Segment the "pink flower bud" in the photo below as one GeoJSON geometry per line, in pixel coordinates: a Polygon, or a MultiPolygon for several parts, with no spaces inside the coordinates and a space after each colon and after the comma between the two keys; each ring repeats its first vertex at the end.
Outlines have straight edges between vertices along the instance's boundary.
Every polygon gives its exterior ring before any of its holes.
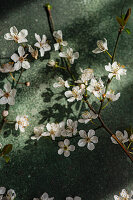
{"type": "Polygon", "coordinates": [[[6,110],[5,109],[2,113],[3,118],[4,117],[7,117],[8,115],[8,111],[6,110]]]}

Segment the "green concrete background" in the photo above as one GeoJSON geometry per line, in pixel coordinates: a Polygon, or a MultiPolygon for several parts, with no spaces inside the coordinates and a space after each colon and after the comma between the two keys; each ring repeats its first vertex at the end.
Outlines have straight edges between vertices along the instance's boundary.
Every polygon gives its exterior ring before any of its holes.
{"type": "MultiPolygon", "coordinates": [[[[72,153],[69,158],[65,158],[57,154],[58,149],[57,142],[42,138],[37,144],[30,140],[30,136],[32,135],[34,126],[42,123],[53,122],[58,122],[70,118],[75,120],[78,118],[81,108],[80,102],[69,103],[67,102],[62,89],[54,89],[52,86],[56,79],[60,74],[65,80],[69,76],[61,70],[56,71],[45,66],[50,57],[55,59],[57,55],[52,49],[51,53],[46,55],[44,59],[36,61],[31,63],[31,68],[23,73],[22,81],[30,81],[32,86],[28,88],[20,86],[18,88],[15,106],[11,106],[9,118],[14,120],[16,116],[26,114],[29,116],[30,124],[25,133],[20,133],[13,130],[6,126],[4,134],[0,136],[0,142],[4,145],[9,143],[13,143],[13,150],[11,154],[11,162],[7,164],[2,160],[0,160],[0,186],[4,186],[7,188],[13,188],[16,192],[17,196],[16,200],[31,200],[35,197],[40,197],[43,192],[47,192],[51,197],[54,196],[56,200],[63,200],[65,197],[78,195],[84,200],[112,200],[114,194],[118,194],[124,188],[130,191],[133,187],[133,173],[132,164],[119,147],[111,143],[109,135],[103,130],[99,130],[95,133],[99,138],[99,142],[96,146],[95,150],[91,152],[84,148],[78,148],[77,143],[78,139],[72,139],[70,142],[76,145],[76,151],[72,153]]],[[[95,71],[98,77],[103,77],[108,74],[104,69],[105,64],[109,63],[109,58],[104,54],[95,55],[91,52],[96,46],[96,41],[105,37],[108,41],[109,52],[112,54],[117,34],[118,27],[115,17],[120,14],[123,0],[49,0],[53,8],[52,12],[55,23],[56,29],[62,29],[64,36],[64,40],[67,40],[71,47],[80,52],[80,57],[73,66],[73,71],[77,77],[80,67],[84,69],[91,66],[95,71]]],[[[26,28],[29,32],[28,38],[30,45],[35,43],[34,33],[42,34],[46,34],[48,39],[52,39],[50,34],[46,14],[42,6],[48,1],[36,0],[0,0],[0,6],[1,10],[0,15],[0,41],[1,57],[0,62],[3,63],[9,60],[3,58],[11,56],[17,48],[17,44],[11,41],[7,41],[3,39],[3,35],[8,32],[10,27],[15,25],[19,30],[26,28]]],[[[126,128],[133,125],[133,91],[132,93],[133,83],[132,81],[133,73],[133,14],[129,21],[128,26],[131,30],[132,34],[128,35],[123,32],[120,39],[117,54],[117,60],[122,64],[126,65],[127,69],[127,76],[122,77],[121,81],[113,81],[112,88],[121,92],[121,96],[119,100],[109,106],[103,113],[103,117],[107,125],[114,131],[119,130],[123,131],[126,128]]],[[[7,77],[11,81],[10,76],[0,74],[0,85],[2,89],[7,77]]],[[[125,4],[124,11],[129,7],[133,8],[133,0],[127,0],[125,4]]],[[[91,99],[93,105],[97,108],[99,102],[95,99],[91,99]]],[[[83,127],[86,131],[93,126],[79,126],[79,130],[83,127]]],[[[0,106],[2,111],[4,106],[0,106]]],[[[85,109],[83,104],[82,110],[85,109]]]]}

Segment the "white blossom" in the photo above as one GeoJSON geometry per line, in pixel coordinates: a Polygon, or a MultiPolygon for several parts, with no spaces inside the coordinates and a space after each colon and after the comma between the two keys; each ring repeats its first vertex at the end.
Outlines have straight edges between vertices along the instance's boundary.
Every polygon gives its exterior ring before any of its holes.
{"type": "Polygon", "coordinates": [[[40,200],[38,199],[43,200],[53,200],[55,198],[53,197],[49,198],[49,196],[46,192],[44,193],[43,194],[40,198],[35,198],[32,200],[40,200]]]}
{"type": "Polygon", "coordinates": [[[120,76],[125,75],[126,75],[126,72],[127,70],[117,64],[117,62],[114,62],[111,66],[110,62],[109,64],[105,66],[106,71],[110,72],[108,76],[109,80],[110,79],[114,76],[115,76],[117,80],[120,80],[120,76]]]}
{"type": "Polygon", "coordinates": [[[16,194],[14,190],[13,189],[9,189],[6,193],[6,188],[4,187],[0,187],[0,200],[14,200],[16,198],[16,194]]]}
{"type": "Polygon", "coordinates": [[[95,135],[95,131],[91,129],[90,129],[87,136],[86,132],[84,130],[80,130],[79,133],[80,137],[84,138],[82,139],[80,139],[78,143],[78,146],[83,147],[87,144],[87,148],[92,151],[93,149],[94,151],[95,145],[94,147],[94,143],[98,143],[98,137],[97,136],[93,136],[95,135]]]}
{"type": "Polygon", "coordinates": [[[57,123],[50,123],[52,124],[48,123],[47,122],[46,129],[47,127],[47,132],[45,132],[44,131],[43,136],[51,136],[52,140],[55,140],[55,137],[59,137],[61,134],[60,129],[60,125],[57,123]]]}
{"type": "Polygon", "coordinates": [[[67,122],[66,135],[66,136],[71,137],[73,136],[71,135],[76,135],[77,131],[78,121],[74,121],[70,119],[68,119],[67,122]]]}
{"type": "Polygon", "coordinates": [[[13,62],[8,62],[10,63],[2,64],[0,68],[0,72],[5,73],[14,72],[15,70],[13,67],[13,62]]]}
{"type": "Polygon", "coordinates": [[[63,41],[62,32],[61,30],[57,30],[59,31],[55,31],[54,30],[53,35],[57,43],[54,44],[55,51],[59,50],[60,48],[60,46],[67,46],[68,43],[65,41],[63,41]]]}
{"type": "Polygon", "coordinates": [[[4,92],[1,88],[0,91],[0,104],[7,104],[8,103],[10,105],[14,105],[15,103],[15,101],[16,89],[11,89],[11,86],[9,82],[8,83],[4,85],[4,90],[5,90],[4,92]]]}
{"type": "Polygon", "coordinates": [[[31,54],[33,58],[37,59],[38,57],[38,50],[31,47],[33,46],[29,45],[28,44],[29,49],[28,49],[31,54]]]}
{"type": "MultiPolygon", "coordinates": [[[[115,131],[117,132],[115,133],[117,138],[118,138],[120,142],[124,144],[125,143],[129,141],[128,136],[128,134],[126,130],[124,130],[124,135],[121,131],[117,130],[119,131],[115,131]]],[[[114,144],[118,144],[116,140],[112,137],[111,138],[111,139],[114,144]]]]}
{"type": "Polygon", "coordinates": [[[0,142],[0,151],[2,148],[2,144],[0,142]]]}
{"type": "Polygon", "coordinates": [[[14,68],[17,72],[21,67],[25,69],[29,69],[30,68],[30,64],[26,59],[26,58],[28,54],[25,54],[24,48],[21,46],[19,46],[18,49],[18,54],[14,53],[11,57],[11,59],[15,62],[14,67],[14,68]],[[19,53],[19,57],[18,55],[19,53]]]}
{"type": "Polygon", "coordinates": [[[79,53],[77,52],[73,53],[73,49],[72,48],[68,48],[66,52],[60,52],[59,55],[61,57],[67,58],[71,64],[73,64],[75,59],[78,59],[79,57],[79,53]]]}
{"type": "Polygon", "coordinates": [[[104,37],[104,41],[100,40],[97,41],[97,46],[99,47],[92,51],[92,52],[96,54],[99,53],[101,53],[107,50],[108,50],[107,43],[107,41],[104,37]]]}
{"type": "Polygon", "coordinates": [[[118,195],[120,196],[114,195],[114,200],[133,200],[132,195],[133,197],[133,192],[132,190],[130,194],[129,195],[125,189],[122,189],[121,193],[118,195]]]}
{"type": "Polygon", "coordinates": [[[44,125],[42,124],[36,127],[34,127],[34,136],[31,136],[31,139],[33,140],[37,139],[35,140],[39,140],[43,135],[44,129],[44,125]]]}
{"type": "Polygon", "coordinates": [[[119,99],[120,95],[120,93],[117,93],[115,96],[114,91],[110,90],[111,91],[107,91],[106,95],[106,99],[107,98],[111,101],[115,101],[119,99]]]}
{"type": "Polygon", "coordinates": [[[41,57],[43,57],[46,51],[50,51],[51,50],[51,46],[48,44],[47,40],[46,35],[43,35],[41,40],[41,37],[39,35],[35,33],[35,37],[38,42],[33,45],[37,47],[41,50],[40,51],[41,57]]]}
{"type": "Polygon", "coordinates": [[[88,91],[92,93],[97,97],[100,97],[103,93],[104,95],[105,90],[103,82],[100,77],[99,81],[98,81],[94,78],[92,78],[90,84],[87,88],[88,91]]]}
{"type": "Polygon", "coordinates": [[[56,61],[52,60],[50,60],[47,64],[49,65],[47,66],[54,67],[55,67],[56,63],[56,61]]]}
{"type": "Polygon", "coordinates": [[[70,145],[70,141],[67,139],[65,139],[63,143],[63,141],[58,142],[58,146],[61,148],[58,150],[58,154],[60,155],[64,153],[64,156],[67,157],[70,155],[70,151],[74,151],[75,150],[75,146],[74,145],[70,145]]]}
{"type": "Polygon", "coordinates": [[[21,43],[28,42],[26,38],[28,34],[28,31],[26,29],[22,29],[18,34],[18,32],[17,28],[14,26],[10,28],[10,33],[6,33],[4,36],[5,39],[8,40],[13,40],[18,43],[21,43]]]}
{"type": "Polygon", "coordinates": [[[67,91],[65,92],[65,96],[68,98],[67,101],[72,102],[76,99],[78,101],[82,99],[83,97],[83,95],[85,91],[84,89],[80,89],[80,87],[78,86],[74,86],[72,89],[72,91],[67,91]]]}
{"type": "Polygon", "coordinates": [[[81,200],[81,197],[77,196],[73,197],[75,198],[70,197],[66,197],[66,200],[81,200]]]}
{"type": "Polygon", "coordinates": [[[22,116],[17,116],[16,119],[15,130],[19,130],[17,129],[19,128],[21,132],[25,132],[25,128],[30,125],[29,124],[28,116],[26,115],[22,116]]]}
{"type": "Polygon", "coordinates": [[[57,88],[60,87],[64,87],[69,88],[70,87],[68,83],[68,81],[64,81],[61,77],[58,77],[57,80],[58,82],[53,84],[53,87],[57,88]]]}
{"type": "Polygon", "coordinates": [[[86,111],[82,114],[82,119],[77,120],[81,123],[85,123],[85,124],[92,120],[92,119],[96,119],[98,116],[98,114],[95,114],[91,109],[90,112],[86,111]]]}
{"type": "Polygon", "coordinates": [[[6,196],[7,200],[14,200],[16,196],[16,194],[14,190],[13,189],[9,189],[11,190],[8,190],[6,196]]]}

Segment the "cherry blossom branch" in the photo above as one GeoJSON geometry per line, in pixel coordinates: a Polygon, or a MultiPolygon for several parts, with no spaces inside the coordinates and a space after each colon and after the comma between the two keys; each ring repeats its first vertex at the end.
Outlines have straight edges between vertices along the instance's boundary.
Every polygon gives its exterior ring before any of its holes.
{"type": "MultiPolygon", "coordinates": [[[[103,127],[115,140],[120,146],[126,154],[130,159],[133,163],[133,158],[128,151],[119,140],[108,127],[107,127],[102,119],[100,114],[102,107],[104,99],[104,97],[102,101],[101,100],[101,104],[98,114],[98,120],[99,120],[101,124],[100,128],[102,128],[103,127]]],[[[51,12],[51,8],[49,4],[48,3],[45,7],[47,12],[48,22],[49,22],[50,30],[50,31],[53,38],[54,27],[53,26],[53,21],[51,12]]],[[[66,64],[68,73],[69,73],[74,82],[75,82],[75,78],[72,73],[70,69],[71,67],[71,65],[67,59],[65,59],[66,64]]],[[[84,93],[83,98],[84,100],[90,109],[91,110],[96,114],[97,114],[97,113],[90,103],[88,102],[87,97],[84,93]]],[[[115,46],[114,51],[112,58],[112,64],[114,59],[115,56],[116,50],[118,43],[119,38],[121,33],[121,32],[119,29],[118,35],[115,46]]],[[[107,91],[107,90],[112,79],[108,79],[105,91],[105,95],[107,91]]],[[[55,38],[54,39],[55,41],[55,38]]]]}

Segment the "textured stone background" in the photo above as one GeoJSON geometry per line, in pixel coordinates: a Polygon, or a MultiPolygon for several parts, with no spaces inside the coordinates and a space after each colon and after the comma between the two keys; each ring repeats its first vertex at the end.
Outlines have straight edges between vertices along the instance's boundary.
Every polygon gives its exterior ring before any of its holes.
{"type": "MultiPolygon", "coordinates": [[[[112,200],[114,194],[118,194],[123,187],[129,190],[133,189],[133,175],[132,164],[119,147],[111,143],[109,134],[102,130],[98,130],[96,134],[99,138],[99,142],[93,152],[88,151],[87,148],[78,148],[76,138],[70,141],[77,146],[76,151],[67,159],[57,154],[57,142],[42,138],[36,145],[30,138],[33,132],[33,127],[41,123],[54,122],[59,122],[68,118],[77,119],[79,115],[81,107],[80,103],[75,102],[72,104],[67,102],[62,89],[55,90],[52,86],[57,76],[62,75],[66,80],[69,76],[60,70],[55,71],[46,67],[49,57],[49,53],[45,58],[40,61],[31,62],[31,68],[23,73],[22,81],[30,81],[32,86],[28,88],[19,86],[17,93],[15,106],[11,107],[10,112],[10,118],[15,119],[16,115],[28,114],[30,120],[30,124],[25,133],[19,133],[15,131],[11,131],[6,125],[4,134],[0,136],[0,141],[3,145],[8,143],[12,143],[14,147],[11,156],[11,161],[8,165],[2,160],[0,160],[0,186],[4,186],[8,188],[13,188],[17,194],[16,200],[31,200],[35,197],[39,197],[43,192],[47,192],[50,196],[54,196],[56,200],[63,200],[66,196],[75,195],[81,196],[83,200],[112,200]]],[[[80,67],[85,68],[91,66],[99,77],[107,75],[104,69],[105,64],[109,63],[109,58],[104,54],[95,55],[91,52],[96,46],[96,41],[99,39],[107,38],[109,51],[112,54],[117,34],[118,27],[115,17],[120,14],[123,0],[49,0],[53,7],[52,11],[56,29],[61,29],[64,35],[64,39],[68,41],[71,47],[80,52],[80,58],[73,66],[73,72],[77,75],[80,67]]],[[[28,39],[31,44],[35,43],[34,33],[45,34],[51,40],[46,14],[43,7],[46,1],[38,0],[0,0],[0,41],[1,57],[0,62],[3,63],[9,59],[2,59],[11,56],[17,48],[17,44],[13,42],[4,40],[3,35],[8,32],[10,27],[14,25],[20,30],[26,28],[29,32],[28,39]]],[[[127,76],[123,77],[121,81],[113,81],[112,88],[121,92],[121,96],[120,100],[110,105],[103,113],[103,117],[110,128],[114,131],[119,130],[123,131],[126,128],[133,125],[133,108],[132,104],[133,100],[133,77],[133,55],[133,32],[130,36],[123,32],[119,42],[117,54],[117,60],[122,64],[126,65],[127,69],[127,76]]],[[[0,86],[2,87],[7,78],[11,80],[10,76],[0,74],[0,86]]],[[[133,6],[133,0],[127,0],[125,4],[124,11],[133,6]]],[[[133,14],[127,26],[132,30],[133,22],[133,14]]],[[[50,58],[56,58],[57,54],[52,50],[50,58]]],[[[94,106],[98,107],[98,101],[92,98],[94,106]]],[[[92,128],[90,124],[85,130],[92,128]]],[[[4,106],[0,106],[1,110],[4,106]]]]}

